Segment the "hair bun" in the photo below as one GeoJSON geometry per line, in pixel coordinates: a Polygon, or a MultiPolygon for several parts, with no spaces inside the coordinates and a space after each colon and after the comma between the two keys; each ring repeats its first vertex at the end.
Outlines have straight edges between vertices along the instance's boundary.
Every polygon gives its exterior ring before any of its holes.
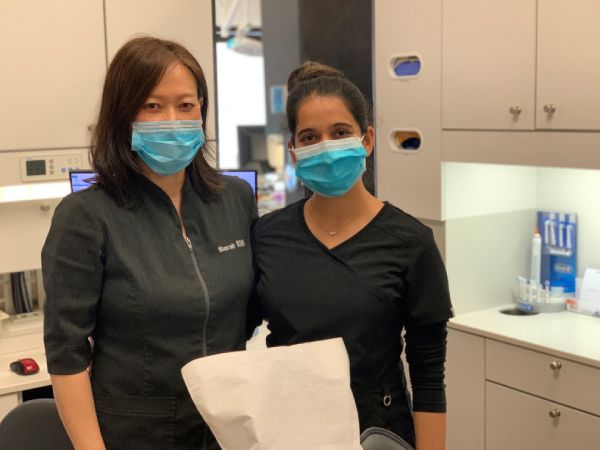
{"type": "Polygon", "coordinates": [[[332,67],[319,63],[311,61],[307,61],[291,73],[288,79],[287,86],[289,93],[300,82],[322,77],[332,77],[336,78],[347,79],[342,72],[332,67]]]}

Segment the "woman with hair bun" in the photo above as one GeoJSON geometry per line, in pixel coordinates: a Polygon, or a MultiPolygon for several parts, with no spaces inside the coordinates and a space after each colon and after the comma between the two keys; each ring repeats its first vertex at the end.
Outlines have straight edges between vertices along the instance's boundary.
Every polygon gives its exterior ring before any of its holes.
{"type": "Polygon", "coordinates": [[[443,450],[445,439],[445,400],[444,367],[446,348],[446,326],[452,312],[445,269],[430,229],[400,209],[371,195],[364,186],[365,158],[373,151],[374,131],[369,122],[369,108],[360,90],[338,70],[317,63],[309,62],[292,72],[288,81],[287,119],[291,136],[288,146],[298,177],[312,193],[310,197],[260,218],[253,230],[253,248],[258,279],[257,292],[270,332],[266,339],[269,346],[287,345],[342,336],[349,354],[351,370],[351,385],[358,409],[361,430],[375,426],[391,430],[419,450],[443,450]],[[405,339],[413,396],[411,402],[401,359],[405,339]]]}

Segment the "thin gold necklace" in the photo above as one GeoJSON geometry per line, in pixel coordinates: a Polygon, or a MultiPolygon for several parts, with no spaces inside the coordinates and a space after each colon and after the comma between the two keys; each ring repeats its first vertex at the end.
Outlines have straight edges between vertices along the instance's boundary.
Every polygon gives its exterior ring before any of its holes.
{"type": "Polygon", "coordinates": [[[314,196],[309,199],[308,204],[309,202],[309,207],[317,225],[321,230],[325,231],[328,235],[332,237],[336,236],[338,232],[350,225],[354,223],[358,218],[362,216],[363,212],[362,211],[357,215],[350,221],[346,223],[341,226],[336,230],[328,230],[321,225],[317,219],[317,217],[323,217],[317,213],[313,206],[314,196]]]}

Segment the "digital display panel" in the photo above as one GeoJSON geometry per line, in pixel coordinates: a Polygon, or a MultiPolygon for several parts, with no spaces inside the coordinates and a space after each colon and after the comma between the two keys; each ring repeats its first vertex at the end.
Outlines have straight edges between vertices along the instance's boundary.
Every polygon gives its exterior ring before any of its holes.
{"type": "Polygon", "coordinates": [[[26,160],[26,176],[35,176],[46,175],[46,160],[26,160]]]}

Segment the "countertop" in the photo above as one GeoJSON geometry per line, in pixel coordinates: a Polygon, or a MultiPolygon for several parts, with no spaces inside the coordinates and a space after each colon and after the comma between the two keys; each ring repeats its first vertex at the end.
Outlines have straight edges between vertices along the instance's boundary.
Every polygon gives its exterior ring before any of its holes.
{"type": "Polygon", "coordinates": [[[489,309],[458,315],[450,320],[449,328],[513,344],[534,350],[547,353],[600,368],[600,318],[567,311],[555,313],[541,313],[536,315],[522,316],[505,315],[498,311],[514,307],[514,305],[508,305],[503,307],[489,309]]]}
{"type": "Polygon", "coordinates": [[[43,344],[43,317],[39,314],[33,314],[30,318],[14,321],[6,321],[0,335],[0,395],[13,394],[25,390],[50,385],[50,377],[47,371],[46,360],[43,344]],[[40,369],[37,374],[29,375],[19,375],[11,371],[9,367],[10,363],[21,358],[33,358],[37,363],[40,369]]]}
{"type": "Polygon", "coordinates": [[[50,377],[47,371],[45,354],[43,348],[39,349],[9,354],[0,355],[0,395],[9,394],[39,387],[50,385],[50,377]],[[17,359],[26,357],[33,358],[38,364],[40,369],[38,373],[31,375],[19,375],[9,370],[9,364],[17,359]]]}
{"type": "MultiPolygon", "coordinates": [[[[556,313],[542,313],[530,316],[513,316],[500,313],[500,310],[512,307],[512,304],[502,307],[461,314],[450,320],[449,328],[497,340],[553,355],[592,366],[600,368],[600,318],[567,311],[556,313]]],[[[0,339],[0,395],[8,394],[51,384],[47,370],[41,332],[9,339],[4,338],[0,339]],[[41,368],[38,374],[26,376],[17,375],[9,370],[10,362],[23,357],[33,357],[41,368]],[[21,349],[15,353],[7,349],[21,349]]],[[[266,326],[261,328],[263,332],[249,343],[248,348],[262,348],[266,326]]]]}

